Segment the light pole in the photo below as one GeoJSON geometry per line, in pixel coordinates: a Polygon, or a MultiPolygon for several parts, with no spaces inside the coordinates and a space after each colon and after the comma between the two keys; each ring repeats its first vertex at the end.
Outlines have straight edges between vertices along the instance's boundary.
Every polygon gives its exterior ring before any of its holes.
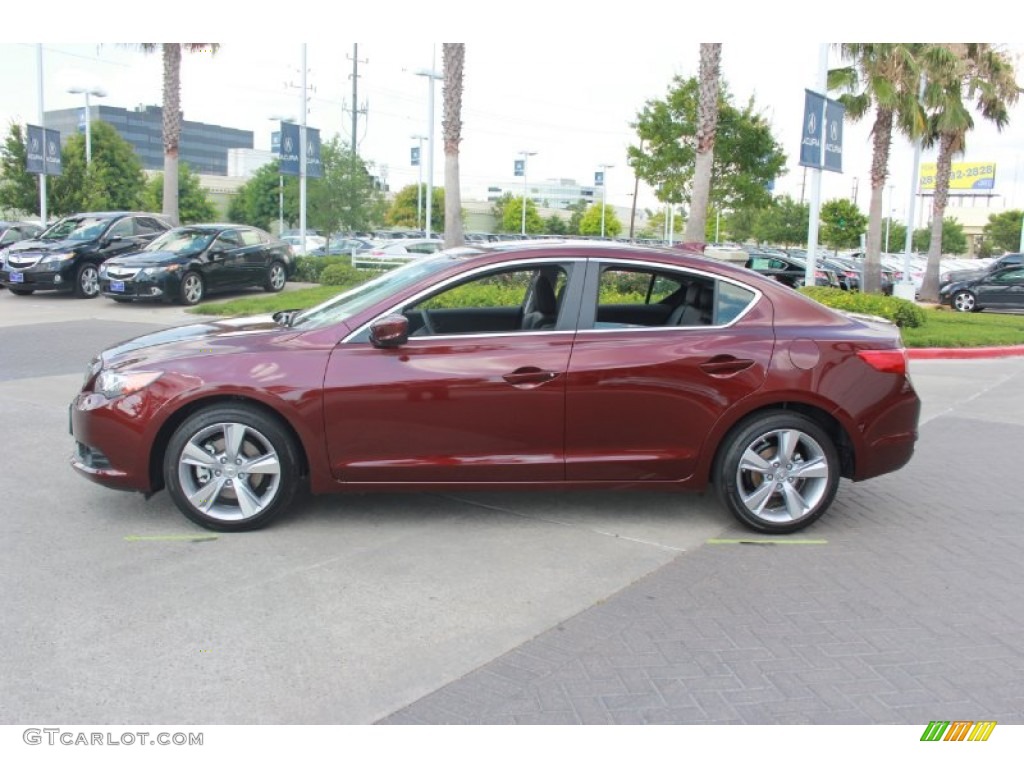
{"type": "MultiPolygon", "coordinates": [[[[283,236],[284,228],[283,205],[283,195],[284,191],[283,182],[283,174],[279,173],[279,226],[278,237],[283,236]]],[[[280,116],[276,115],[269,118],[272,121],[294,123],[294,118],[289,116],[280,116]]],[[[279,136],[279,143],[283,138],[283,131],[281,131],[282,136],[279,136]]],[[[280,159],[279,161],[279,171],[280,169],[280,159]]]]}
{"type": "Polygon", "coordinates": [[[431,234],[432,200],[434,169],[434,136],[435,132],[434,107],[434,84],[436,80],[443,80],[443,74],[431,70],[422,69],[415,72],[416,76],[428,77],[428,119],[429,123],[428,136],[428,174],[425,237],[430,238],[431,234]]]}
{"type": "Polygon", "coordinates": [[[518,153],[522,158],[523,180],[523,194],[521,214],[521,234],[526,236],[526,223],[527,195],[528,191],[527,186],[527,158],[538,153],[534,151],[523,150],[518,153]]]}
{"type": "Polygon", "coordinates": [[[411,137],[411,138],[418,141],[418,151],[417,160],[418,174],[417,197],[417,230],[423,230],[422,219],[422,186],[423,182],[422,163],[422,151],[423,141],[428,137],[418,134],[411,137]]]}
{"type": "Polygon", "coordinates": [[[605,217],[607,180],[606,177],[606,170],[614,167],[614,165],[601,163],[598,167],[602,169],[602,175],[601,179],[602,183],[602,198],[601,221],[601,234],[602,240],[605,236],[605,217]]]}
{"type": "Polygon", "coordinates": [[[106,97],[107,93],[104,89],[98,87],[88,88],[75,86],[68,89],[68,93],[77,94],[84,94],[85,102],[85,130],[86,152],[86,162],[87,168],[91,163],[91,121],[90,96],[95,96],[98,98],[106,97]]]}

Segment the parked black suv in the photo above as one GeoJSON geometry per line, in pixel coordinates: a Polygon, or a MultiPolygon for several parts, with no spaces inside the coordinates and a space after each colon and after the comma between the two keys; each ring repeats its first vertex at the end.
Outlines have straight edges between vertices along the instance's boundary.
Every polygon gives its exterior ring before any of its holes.
{"type": "Polygon", "coordinates": [[[78,213],[59,220],[34,239],[16,243],[7,250],[0,265],[0,283],[16,295],[29,295],[38,290],[72,291],[81,298],[92,298],[99,295],[98,266],[108,258],[137,251],[172,227],[158,214],[130,212],[78,213]]]}

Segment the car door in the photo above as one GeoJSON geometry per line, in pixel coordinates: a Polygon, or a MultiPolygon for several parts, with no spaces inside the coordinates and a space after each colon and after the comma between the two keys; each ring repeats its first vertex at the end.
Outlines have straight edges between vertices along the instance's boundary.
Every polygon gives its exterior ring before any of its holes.
{"type": "Polygon", "coordinates": [[[1005,268],[986,277],[975,286],[975,292],[979,306],[995,309],[1024,309],[1024,268],[1018,267],[1005,268]]]}
{"type": "Polygon", "coordinates": [[[688,270],[653,264],[643,268],[621,262],[592,260],[588,268],[577,332],[566,383],[566,479],[572,481],[668,481],[685,479],[693,473],[706,435],[727,407],[757,390],[765,380],[774,345],[771,306],[757,291],[730,280],[688,270]],[[643,291],[643,276],[686,288],[655,294],[643,291]],[[607,306],[617,306],[613,322],[604,320],[607,306]],[[652,312],[652,303],[667,303],[669,311],[652,312]],[[659,325],[650,324],[656,315],[663,318],[659,325]],[[631,316],[625,308],[631,302],[635,308],[631,316]]]}
{"type": "Polygon", "coordinates": [[[242,228],[237,231],[242,241],[241,260],[244,266],[244,275],[242,280],[247,286],[262,285],[265,281],[270,262],[271,252],[268,238],[256,230],[249,228],[242,228]]]}
{"type": "Polygon", "coordinates": [[[99,256],[102,260],[138,251],[145,245],[146,241],[137,235],[134,218],[130,216],[125,216],[112,224],[105,233],[100,242],[99,256]]]}
{"type": "Polygon", "coordinates": [[[221,232],[207,251],[210,276],[207,280],[207,287],[216,290],[235,288],[246,285],[245,246],[237,230],[229,229],[221,232]]]}
{"type": "Polygon", "coordinates": [[[442,290],[428,291],[383,314],[402,312],[411,319],[409,341],[394,349],[372,347],[365,329],[335,348],[327,368],[324,387],[325,434],[333,474],[341,481],[382,483],[559,481],[564,477],[565,382],[574,335],[578,288],[583,278],[583,263],[560,260],[505,267],[485,267],[446,284],[442,290]],[[552,325],[533,324],[523,327],[536,305],[535,282],[544,271],[550,274],[556,307],[552,325]],[[450,330],[435,329],[420,314],[437,313],[438,324],[450,330]]]}

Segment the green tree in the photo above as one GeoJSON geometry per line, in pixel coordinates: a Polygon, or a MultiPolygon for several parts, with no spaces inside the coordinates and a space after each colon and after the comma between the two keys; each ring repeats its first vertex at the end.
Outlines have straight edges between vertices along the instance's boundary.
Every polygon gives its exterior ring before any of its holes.
{"type": "MultiPolygon", "coordinates": [[[[184,224],[213,222],[217,215],[216,208],[209,198],[206,190],[202,188],[198,175],[192,172],[187,164],[179,165],[178,193],[180,221],[184,224]]],[[[163,173],[156,175],[147,182],[143,191],[142,204],[144,209],[150,211],[161,211],[164,186],[163,173]]]]}
{"type": "Polygon", "coordinates": [[[985,241],[990,249],[1008,252],[1017,252],[1020,245],[1022,222],[1024,218],[1024,211],[1018,210],[1011,210],[989,216],[989,219],[983,230],[985,241]]]}
{"type": "MultiPolygon", "coordinates": [[[[522,232],[522,197],[514,197],[503,206],[503,218],[501,222],[499,231],[518,233],[522,232]]],[[[539,234],[544,232],[544,222],[537,209],[536,205],[532,199],[527,199],[526,214],[526,234],[539,234]]],[[[598,222],[598,231],[601,226],[598,222]]]]}
{"type": "MultiPolygon", "coordinates": [[[[889,228],[888,245],[885,252],[892,253],[903,253],[905,250],[906,236],[906,225],[897,220],[887,220],[889,228]]],[[[884,232],[886,222],[883,222],[883,234],[884,232]]]]}
{"type": "MultiPolygon", "coordinates": [[[[586,236],[600,236],[602,223],[602,203],[596,203],[587,209],[581,220],[578,234],[586,236]]],[[[622,224],[618,219],[612,206],[604,204],[604,228],[605,236],[614,238],[622,232],[622,224]]],[[[534,231],[529,229],[529,210],[528,213],[528,231],[534,231]]]]}
{"type": "Polygon", "coordinates": [[[101,120],[91,124],[92,164],[86,167],[84,134],[76,134],[69,137],[62,151],[62,175],[53,177],[48,181],[49,213],[60,216],[83,211],[126,210],[138,210],[142,205],[142,195],[145,185],[145,178],[140,161],[132,145],[120,136],[112,126],[101,120]]]}
{"type": "Polygon", "coordinates": [[[506,206],[514,197],[511,192],[504,192],[502,196],[494,201],[491,208],[491,212],[497,225],[498,231],[503,231],[501,227],[504,220],[504,210],[506,206]]]}
{"type": "Polygon", "coordinates": [[[850,200],[843,198],[827,201],[821,207],[820,213],[822,241],[834,249],[854,247],[859,244],[861,235],[865,232],[869,221],[850,200]]]}
{"type": "Polygon", "coordinates": [[[746,207],[737,211],[723,212],[720,216],[716,210],[714,216],[708,215],[706,231],[710,243],[711,238],[722,239],[728,239],[735,242],[745,242],[756,238],[756,225],[764,209],[746,207]]]}
{"type": "Polygon", "coordinates": [[[322,178],[308,180],[308,213],[310,225],[325,235],[348,231],[355,232],[373,229],[383,221],[386,207],[383,193],[376,184],[368,166],[336,137],[330,141],[321,145],[322,178]]]}
{"type": "MultiPolygon", "coordinates": [[[[676,76],[665,99],[648,101],[634,123],[641,144],[628,147],[629,161],[637,176],[655,189],[659,200],[674,204],[691,202],[697,152],[697,117],[699,86],[696,78],[684,79],[676,76]]],[[[734,106],[724,84],[719,91],[717,130],[715,134],[709,205],[736,210],[746,207],[761,207],[770,203],[771,196],[766,187],[784,170],[786,158],[768,123],[756,110],[752,99],[741,109],[734,106]]]]}
{"type": "Polygon", "coordinates": [[[39,189],[38,176],[26,172],[27,155],[25,134],[21,125],[11,122],[8,134],[0,151],[0,209],[39,215],[39,189]]]}
{"type": "Polygon", "coordinates": [[[153,53],[160,47],[163,63],[162,106],[164,156],[164,172],[163,213],[175,224],[179,223],[178,188],[178,163],[182,123],[181,102],[181,60],[183,52],[198,53],[215,53],[221,45],[216,43],[142,43],[137,45],[146,53],[153,53]]]}
{"type": "MultiPolygon", "coordinates": [[[[405,187],[397,193],[384,219],[389,226],[407,228],[417,228],[417,217],[418,207],[417,185],[413,184],[405,187]]],[[[431,215],[430,219],[432,232],[442,232],[444,228],[445,206],[445,189],[434,187],[432,193],[431,215]]],[[[421,194],[422,198],[423,216],[426,217],[427,205],[427,187],[424,183],[421,194]]]]}
{"type": "Polygon", "coordinates": [[[444,70],[443,98],[444,104],[442,125],[444,136],[445,172],[445,207],[444,244],[446,248],[465,245],[462,222],[461,193],[459,166],[459,147],[462,125],[461,115],[463,84],[463,71],[465,60],[465,43],[442,43],[444,70]]]}
{"type": "Polygon", "coordinates": [[[589,205],[586,200],[581,199],[567,206],[567,210],[571,211],[569,221],[567,227],[569,235],[581,235],[580,226],[584,215],[589,205]]]}
{"type": "MultiPolygon", "coordinates": [[[[230,221],[258,227],[269,231],[279,218],[279,191],[280,187],[279,164],[276,160],[257,170],[256,174],[240,187],[229,203],[228,216],[230,221]]],[[[299,186],[297,176],[284,176],[284,219],[286,227],[299,220],[299,186]]]]}
{"type": "Polygon", "coordinates": [[[881,223],[884,187],[888,174],[888,163],[894,126],[911,137],[921,136],[925,130],[925,114],[917,99],[921,62],[917,59],[926,45],[913,43],[855,43],[840,45],[840,52],[850,65],[832,70],[828,73],[828,87],[843,92],[839,99],[846,107],[846,117],[856,121],[866,115],[873,106],[875,115],[871,133],[872,139],[871,189],[865,257],[863,291],[873,293],[881,292],[880,256],[882,233],[881,223]]]}
{"type": "Polygon", "coordinates": [[[553,214],[544,220],[545,233],[553,235],[567,235],[569,230],[567,221],[558,215],[553,214]]]}
{"type": "Polygon", "coordinates": [[[708,216],[713,173],[714,153],[719,111],[719,98],[721,91],[720,75],[721,43],[700,43],[699,91],[695,140],[695,160],[690,211],[683,239],[687,242],[705,242],[705,222],[708,216]]]}
{"type": "Polygon", "coordinates": [[[925,92],[925,101],[929,111],[928,143],[938,144],[935,188],[927,266],[920,294],[921,300],[938,302],[940,260],[946,244],[943,232],[953,156],[965,152],[967,133],[974,128],[973,116],[964,101],[975,99],[978,112],[1001,131],[1009,121],[1009,107],[1017,101],[1020,89],[1016,82],[1013,64],[1009,57],[989,44],[979,43],[935,44],[927,50],[926,57],[929,86],[925,92]]]}
{"type": "Polygon", "coordinates": [[[809,220],[809,205],[797,202],[791,197],[787,195],[774,200],[771,205],[761,210],[755,225],[754,234],[757,241],[789,246],[806,242],[809,220]]]}

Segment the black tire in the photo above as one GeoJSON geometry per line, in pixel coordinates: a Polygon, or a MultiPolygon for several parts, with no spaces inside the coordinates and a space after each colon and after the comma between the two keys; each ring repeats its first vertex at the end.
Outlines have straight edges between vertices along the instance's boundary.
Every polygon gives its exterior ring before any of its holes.
{"type": "Polygon", "coordinates": [[[18,296],[26,296],[34,294],[34,289],[30,289],[16,288],[11,287],[9,289],[12,294],[18,296]]]}
{"type": "Polygon", "coordinates": [[[837,490],[841,471],[839,456],[832,439],[819,424],[802,415],[786,411],[770,411],[753,415],[733,428],[723,442],[713,473],[714,484],[720,500],[744,525],[757,531],[780,534],[799,530],[819,518],[830,506],[837,490]]]}
{"type": "Polygon", "coordinates": [[[96,298],[100,293],[98,269],[97,265],[88,262],[83,264],[77,269],[76,274],[74,289],[75,296],[79,298],[88,299],[96,298]]]}
{"type": "Polygon", "coordinates": [[[266,292],[279,292],[284,289],[287,278],[287,273],[283,264],[279,261],[273,261],[268,268],[263,287],[266,292]]]}
{"type": "Polygon", "coordinates": [[[194,270],[190,270],[185,273],[182,278],[179,290],[179,302],[183,304],[191,306],[199,303],[205,295],[205,284],[202,276],[194,270]]]}
{"type": "Polygon", "coordinates": [[[294,440],[278,420],[256,408],[244,405],[212,406],[192,415],[181,424],[168,442],[163,465],[165,484],[172,499],[185,516],[203,527],[218,531],[240,531],[257,529],[266,525],[287,509],[300,483],[299,476],[300,461],[294,440]],[[263,472],[244,472],[245,467],[263,468],[263,472]],[[231,439],[237,440],[238,451],[231,447],[231,439]],[[237,489],[244,486],[248,492],[240,495],[237,489]]]}
{"type": "Polygon", "coordinates": [[[957,292],[951,297],[950,304],[953,309],[960,312],[976,312],[980,311],[977,305],[976,297],[970,291],[962,290],[957,292]]]}

